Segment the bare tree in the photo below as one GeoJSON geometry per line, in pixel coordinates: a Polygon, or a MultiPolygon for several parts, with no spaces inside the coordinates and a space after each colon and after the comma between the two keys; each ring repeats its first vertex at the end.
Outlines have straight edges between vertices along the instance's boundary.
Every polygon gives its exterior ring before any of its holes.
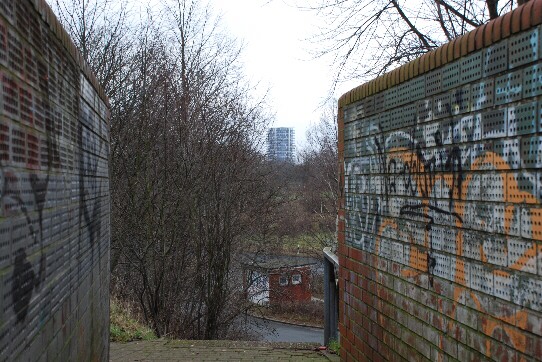
{"type": "Polygon", "coordinates": [[[116,100],[115,96],[124,83],[124,79],[128,73],[127,68],[129,67],[130,53],[132,49],[133,32],[129,25],[126,2],[119,3],[108,0],[74,0],[64,1],[56,0],[52,4],[56,14],[78,48],[82,56],[88,63],[112,102],[116,100]]]}
{"type": "Polygon", "coordinates": [[[484,1],[466,0],[423,0],[415,1],[393,0],[346,0],[332,2],[321,0],[315,5],[298,4],[301,8],[316,12],[322,18],[322,31],[313,38],[317,48],[316,56],[330,56],[336,71],[335,87],[339,81],[354,79],[367,80],[414,59],[435,48],[512,9],[515,5],[512,0],[505,1],[491,0],[484,1]]]}
{"type": "Polygon", "coordinates": [[[315,221],[311,233],[314,239],[318,241],[318,252],[324,246],[334,245],[336,215],[338,195],[337,136],[337,124],[336,119],[337,109],[336,100],[330,100],[324,108],[319,122],[311,126],[307,132],[307,144],[301,152],[306,179],[304,181],[304,204],[315,221]]]}
{"type": "Polygon", "coordinates": [[[112,277],[113,293],[133,305],[158,336],[170,335],[185,338],[226,338],[236,326],[237,316],[251,306],[243,300],[242,282],[237,271],[237,255],[268,232],[276,192],[271,182],[272,172],[259,151],[259,142],[268,121],[263,103],[251,99],[249,85],[245,82],[237,61],[241,48],[221,30],[220,23],[208,7],[202,7],[197,0],[170,1],[154,22],[149,14],[143,24],[126,27],[127,22],[116,17],[126,15],[125,7],[109,14],[112,3],[106,1],[74,0],[57,4],[61,9],[61,20],[72,35],[85,58],[98,75],[112,101],[111,118],[112,277]]]}

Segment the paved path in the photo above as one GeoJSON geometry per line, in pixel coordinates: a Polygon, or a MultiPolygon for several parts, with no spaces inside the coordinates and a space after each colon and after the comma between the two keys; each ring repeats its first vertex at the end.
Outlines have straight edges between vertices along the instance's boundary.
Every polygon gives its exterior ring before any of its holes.
{"type": "Polygon", "coordinates": [[[315,361],[340,361],[336,355],[329,355],[313,350],[316,344],[300,343],[280,343],[258,342],[232,341],[190,341],[168,340],[156,340],[125,343],[110,343],[110,361],[220,361],[315,361]]]}
{"type": "Polygon", "coordinates": [[[324,338],[324,332],[323,328],[318,328],[308,327],[284,323],[278,321],[266,320],[254,317],[252,317],[254,322],[251,326],[252,331],[257,334],[260,340],[270,342],[299,342],[304,343],[306,342],[318,345],[322,345],[324,338]]]}

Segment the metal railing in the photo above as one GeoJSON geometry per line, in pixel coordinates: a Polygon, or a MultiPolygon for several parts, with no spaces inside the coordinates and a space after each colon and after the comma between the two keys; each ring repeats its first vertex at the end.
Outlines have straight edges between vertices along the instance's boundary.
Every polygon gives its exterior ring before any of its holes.
{"type": "Polygon", "coordinates": [[[339,264],[338,257],[332,252],[330,247],[323,248],[324,258],[324,345],[328,345],[330,340],[333,339],[338,341],[338,307],[339,297],[337,281],[338,281],[337,276],[339,264]]]}

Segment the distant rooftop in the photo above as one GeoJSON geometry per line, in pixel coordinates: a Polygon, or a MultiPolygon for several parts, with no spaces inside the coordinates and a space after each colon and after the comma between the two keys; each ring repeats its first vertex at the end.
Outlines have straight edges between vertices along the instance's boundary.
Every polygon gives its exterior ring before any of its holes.
{"type": "Polygon", "coordinates": [[[241,257],[241,262],[243,265],[250,266],[256,268],[269,270],[274,269],[296,267],[318,264],[314,258],[298,256],[284,255],[264,255],[246,254],[241,257]]]}

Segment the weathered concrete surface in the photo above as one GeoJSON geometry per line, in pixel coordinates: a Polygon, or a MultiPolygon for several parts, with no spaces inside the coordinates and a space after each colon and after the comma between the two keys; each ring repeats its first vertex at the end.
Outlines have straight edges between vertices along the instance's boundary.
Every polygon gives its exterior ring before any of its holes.
{"type": "Polygon", "coordinates": [[[123,361],[330,361],[339,361],[339,356],[314,350],[319,345],[307,343],[276,343],[241,341],[200,341],[156,340],[125,343],[110,343],[110,361],[118,362],[123,361]]]}

